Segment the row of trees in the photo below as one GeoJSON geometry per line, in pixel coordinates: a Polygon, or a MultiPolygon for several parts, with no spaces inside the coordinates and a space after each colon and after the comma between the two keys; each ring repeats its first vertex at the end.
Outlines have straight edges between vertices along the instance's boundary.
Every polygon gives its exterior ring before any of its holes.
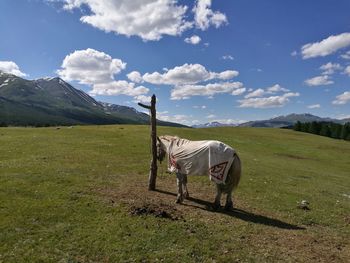
{"type": "Polygon", "coordinates": [[[305,132],[319,135],[333,138],[337,139],[350,140],[350,123],[341,124],[330,122],[319,122],[313,121],[315,122],[302,123],[298,121],[294,126],[293,128],[296,132],[297,131],[305,132]]]}

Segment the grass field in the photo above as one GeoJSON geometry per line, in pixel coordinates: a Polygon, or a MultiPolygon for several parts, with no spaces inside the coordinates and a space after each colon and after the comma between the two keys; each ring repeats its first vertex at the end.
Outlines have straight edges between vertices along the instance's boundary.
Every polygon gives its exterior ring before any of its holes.
{"type": "Polygon", "coordinates": [[[209,205],[214,199],[215,187],[206,177],[189,177],[190,200],[186,200],[183,205],[175,205],[176,182],[175,176],[165,173],[166,167],[164,163],[158,168],[157,191],[147,191],[147,184],[150,159],[149,126],[118,126],[94,126],[51,128],[0,128],[0,262],[236,262],[349,262],[350,252],[350,143],[344,141],[281,129],[230,128],[193,129],[158,127],[158,134],[173,134],[194,140],[207,139],[221,140],[235,148],[240,155],[243,166],[243,175],[241,183],[235,193],[235,210],[231,212],[212,211],[209,205]],[[300,210],[297,206],[301,200],[308,200],[310,210],[300,210]]]}

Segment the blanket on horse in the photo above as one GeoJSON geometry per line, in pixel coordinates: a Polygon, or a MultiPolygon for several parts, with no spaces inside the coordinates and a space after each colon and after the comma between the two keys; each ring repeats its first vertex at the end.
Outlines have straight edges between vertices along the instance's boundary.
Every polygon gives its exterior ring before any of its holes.
{"type": "Polygon", "coordinates": [[[203,175],[208,174],[210,179],[218,184],[224,184],[229,170],[232,164],[234,158],[235,150],[229,146],[219,141],[208,140],[204,141],[192,141],[184,139],[175,139],[170,143],[168,151],[168,170],[171,172],[176,172],[188,175],[203,175]]]}

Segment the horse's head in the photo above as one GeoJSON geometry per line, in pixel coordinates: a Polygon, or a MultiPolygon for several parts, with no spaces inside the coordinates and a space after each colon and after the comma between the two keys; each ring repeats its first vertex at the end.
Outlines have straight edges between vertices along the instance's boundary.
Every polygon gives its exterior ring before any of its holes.
{"type": "Polygon", "coordinates": [[[157,138],[157,145],[156,143],[157,149],[157,159],[160,161],[158,162],[162,162],[166,154],[166,151],[164,143],[163,144],[161,140],[158,136],[157,138]]]}

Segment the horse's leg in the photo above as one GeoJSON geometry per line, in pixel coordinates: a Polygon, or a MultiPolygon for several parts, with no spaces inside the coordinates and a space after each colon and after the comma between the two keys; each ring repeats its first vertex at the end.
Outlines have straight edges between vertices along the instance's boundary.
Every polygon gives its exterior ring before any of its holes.
{"type": "Polygon", "coordinates": [[[189,198],[189,194],[187,186],[187,175],[183,175],[183,186],[184,194],[184,198],[188,199],[189,198]]]}
{"type": "Polygon", "coordinates": [[[233,189],[232,189],[228,191],[226,199],[225,210],[230,211],[233,209],[232,194],[233,189]]]}
{"type": "Polygon", "coordinates": [[[213,206],[214,210],[216,210],[220,208],[220,203],[222,192],[219,184],[216,184],[217,192],[213,206]]]}
{"type": "Polygon", "coordinates": [[[176,173],[177,179],[178,194],[177,195],[176,203],[182,203],[183,199],[183,191],[182,187],[183,181],[183,175],[179,173],[176,173]]]}

